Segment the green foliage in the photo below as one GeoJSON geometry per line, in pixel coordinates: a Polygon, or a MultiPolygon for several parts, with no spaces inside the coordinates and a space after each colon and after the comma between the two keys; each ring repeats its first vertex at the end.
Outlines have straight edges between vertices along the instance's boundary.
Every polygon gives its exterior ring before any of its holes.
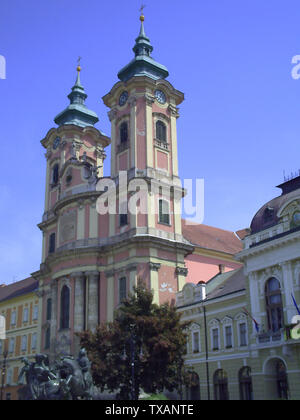
{"type": "Polygon", "coordinates": [[[165,389],[172,391],[179,388],[184,380],[183,375],[183,357],[186,347],[186,329],[189,324],[180,321],[181,315],[176,312],[176,308],[168,303],[157,305],[153,303],[153,294],[140,281],[132,294],[123,303],[115,313],[114,322],[100,325],[95,333],[85,332],[81,334],[81,345],[86,348],[92,361],[92,370],[95,383],[102,391],[107,390],[118,393],[120,399],[129,399],[132,395],[132,371],[131,367],[132,355],[134,355],[135,372],[134,379],[135,386],[134,399],[138,398],[140,387],[147,393],[153,394],[161,392],[165,389]]]}

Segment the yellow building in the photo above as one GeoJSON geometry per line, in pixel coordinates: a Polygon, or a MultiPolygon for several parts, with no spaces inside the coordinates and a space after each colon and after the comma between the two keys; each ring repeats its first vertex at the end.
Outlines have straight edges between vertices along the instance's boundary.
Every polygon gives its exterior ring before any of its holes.
{"type": "Polygon", "coordinates": [[[22,358],[26,357],[30,360],[39,351],[40,345],[39,322],[40,316],[40,300],[38,296],[38,282],[31,277],[24,280],[8,285],[0,285],[0,315],[5,318],[6,338],[0,340],[0,369],[2,379],[0,385],[0,399],[7,400],[11,399],[14,400],[18,399],[18,378],[22,365],[22,358]]]}

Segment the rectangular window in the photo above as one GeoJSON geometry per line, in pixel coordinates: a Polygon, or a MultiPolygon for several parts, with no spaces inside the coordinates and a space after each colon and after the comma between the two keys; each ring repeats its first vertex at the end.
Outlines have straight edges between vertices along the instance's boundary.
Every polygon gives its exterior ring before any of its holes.
{"type": "Polygon", "coordinates": [[[50,237],[49,238],[49,254],[54,253],[55,251],[55,233],[51,233],[50,237]]]}
{"type": "Polygon", "coordinates": [[[199,331],[195,331],[197,332],[193,332],[193,353],[199,353],[200,351],[200,335],[199,331]]]}
{"type": "Polygon", "coordinates": [[[39,310],[38,305],[35,305],[33,311],[33,319],[34,321],[38,320],[38,314],[39,310]]]}
{"type": "Polygon", "coordinates": [[[2,356],[3,350],[3,345],[4,341],[0,339],[0,356],[2,356]]]}
{"type": "Polygon", "coordinates": [[[11,385],[12,383],[12,379],[13,373],[11,368],[10,367],[7,371],[6,383],[7,385],[11,385]]]}
{"type": "Polygon", "coordinates": [[[219,332],[218,328],[216,328],[212,330],[213,351],[214,350],[219,350],[219,332]]]}
{"type": "Polygon", "coordinates": [[[28,322],[29,318],[29,310],[26,306],[23,310],[23,322],[25,322],[23,323],[28,322]]]}
{"type": "Polygon", "coordinates": [[[127,289],[126,285],[127,281],[126,277],[123,277],[119,279],[119,303],[122,303],[123,300],[126,299],[127,295],[127,289]]]}
{"type": "Polygon", "coordinates": [[[125,226],[128,224],[128,215],[126,214],[120,214],[120,227],[125,226]]]}
{"type": "Polygon", "coordinates": [[[159,202],[159,223],[170,225],[170,221],[169,206],[169,202],[165,200],[160,199],[159,202]]]}
{"type": "Polygon", "coordinates": [[[14,353],[15,345],[15,339],[13,336],[11,339],[10,337],[9,344],[9,353],[14,353]]]}
{"type": "Polygon", "coordinates": [[[240,346],[247,346],[247,334],[246,323],[241,323],[240,325],[239,323],[239,328],[240,342],[240,346]]]}
{"type": "Polygon", "coordinates": [[[37,346],[37,333],[33,333],[32,336],[32,342],[31,346],[32,350],[36,350],[37,346]]]}
{"type": "Polygon", "coordinates": [[[232,340],[232,327],[230,326],[226,326],[225,329],[225,344],[226,348],[231,348],[233,347],[232,340]]]}
{"type": "Polygon", "coordinates": [[[14,311],[16,310],[12,311],[11,316],[11,326],[15,326],[16,324],[16,311],[14,311]]]}
{"type": "Polygon", "coordinates": [[[52,312],[52,299],[50,298],[48,299],[47,300],[47,307],[46,316],[46,320],[49,321],[51,320],[52,312]]]}
{"type": "Polygon", "coordinates": [[[25,335],[22,336],[21,347],[21,351],[24,352],[27,350],[27,336],[25,335]]]}

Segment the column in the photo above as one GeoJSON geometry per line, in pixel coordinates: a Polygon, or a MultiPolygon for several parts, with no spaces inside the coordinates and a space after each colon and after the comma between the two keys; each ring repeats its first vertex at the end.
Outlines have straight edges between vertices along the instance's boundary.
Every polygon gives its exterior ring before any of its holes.
{"type": "Polygon", "coordinates": [[[178,291],[181,291],[183,287],[186,283],[186,278],[188,274],[188,269],[184,267],[178,267],[180,266],[176,267],[176,271],[175,271],[177,275],[178,283],[177,282],[178,291]]]}
{"type": "Polygon", "coordinates": [[[98,325],[99,321],[99,271],[91,271],[85,273],[87,278],[88,288],[87,286],[88,295],[87,320],[88,318],[87,327],[88,329],[94,331],[98,325]]]}
{"type": "Polygon", "coordinates": [[[131,153],[129,169],[133,168],[137,166],[136,163],[136,97],[132,96],[127,100],[131,107],[130,110],[130,139],[131,153]]]}
{"type": "Polygon", "coordinates": [[[151,262],[149,263],[150,275],[150,287],[153,292],[153,303],[159,304],[159,281],[158,272],[161,266],[161,264],[159,263],[155,263],[151,262]]]}
{"type": "Polygon", "coordinates": [[[51,302],[52,306],[51,310],[51,314],[50,335],[50,348],[51,354],[55,354],[56,332],[57,334],[57,315],[58,307],[57,303],[58,297],[58,284],[57,280],[52,280],[51,289],[51,302]]]}
{"type": "Polygon", "coordinates": [[[84,288],[85,282],[84,273],[82,272],[77,272],[71,274],[75,281],[75,288],[74,311],[74,332],[82,332],[84,329],[85,325],[84,321],[85,317],[85,304],[84,299],[85,295],[84,288]]]}
{"type": "Polygon", "coordinates": [[[290,261],[288,261],[282,264],[281,264],[283,276],[283,287],[285,295],[285,306],[283,301],[283,307],[287,308],[286,309],[286,317],[285,322],[286,324],[290,324],[292,320],[293,316],[297,314],[296,309],[293,303],[292,298],[292,293],[294,296],[293,285],[293,281],[292,266],[290,261]]]}
{"type": "Polygon", "coordinates": [[[106,272],[105,273],[107,281],[107,322],[112,322],[114,317],[114,272],[115,271],[111,270],[106,272]]]}

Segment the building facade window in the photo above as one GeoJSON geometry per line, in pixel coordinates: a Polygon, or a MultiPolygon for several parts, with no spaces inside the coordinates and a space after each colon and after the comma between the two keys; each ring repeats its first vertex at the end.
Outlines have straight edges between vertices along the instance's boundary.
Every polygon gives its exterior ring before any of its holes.
{"type": "Polygon", "coordinates": [[[11,316],[11,326],[15,326],[16,324],[16,311],[14,311],[16,310],[12,311],[11,316]]]}
{"type": "Polygon", "coordinates": [[[240,396],[240,400],[253,400],[253,392],[252,383],[251,372],[251,368],[247,366],[246,366],[239,370],[239,380],[240,396]]]}
{"type": "Polygon", "coordinates": [[[58,183],[59,175],[59,165],[57,164],[55,164],[52,169],[52,185],[56,185],[58,183]]]}
{"type": "Polygon", "coordinates": [[[166,126],[162,121],[158,120],[156,123],[156,139],[161,141],[163,142],[167,142],[167,130],[166,126]]]}
{"type": "Polygon", "coordinates": [[[248,342],[247,341],[247,326],[245,322],[242,322],[238,324],[239,334],[239,344],[242,348],[242,346],[247,346],[248,342]]]}
{"type": "Polygon", "coordinates": [[[123,122],[120,126],[120,144],[122,145],[128,142],[128,126],[127,122],[123,122]]]}
{"type": "Polygon", "coordinates": [[[36,350],[37,346],[37,333],[33,333],[32,335],[31,348],[32,350],[36,350]]]}
{"type": "Polygon", "coordinates": [[[8,368],[7,370],[6,381],[6,385],[10,385],[12,384],[13,376],[13,372],[12,368],[8,368]]]}
{"type": "Polygon", "coordinates": [[[60,328],[63,329],[67,329],[69,328],[70,310],[70,290],[68,286],[64,285],[61,291],[61,302],[60,307],[61,311],[60,312],[60,328]]]}
{"type": "Polygon", "coordinates": [[[200,351],[200,332],[198,331],[193,331],[192,334],[192,345],[193,353],[199,353],[200,351]]]}
{"type": "Polygon", "coordinates": [[[52,312],[52,299],[50,298],[47,299],[46,314],[46,321],[50,321],[51,320],[52,312]]]}
{"type": "Polygon", "coordinates": [[[51,233],[49,237],[49,254],[54,253],[55,251],[56,236],[55,233],[51,233]]]}
{"type": "Polygon", "coordinates": [[[23,310],[23,321],[24,323],[28,322],[29,318],[29,311],[28,307],[25,307],[23,310]]]}
{"type": "Polygon", "coordinates": [[[0,357],[2,355],[3,351],[3,345],[4,341],[0,339],[0,357]]]}
{"type": "Polygon", "coordinates": [[[217,328],[213,328],[211,332],[212,336],[212,350],[219,350],[219,329],[217,328]]]}
{"type": "Polygon", "coordinates": [[[265,288],[265,292],[266,308],[268,323],[268,328],[273,332],[280,330],[283,326],[283,312],[281,292],[280,285],[279,281],[273,277],[267,281],[265,288]]]}
{"type": "Polygon", "coordinates": [[[33,309],[33,321],[39,320],[38,319],[39,308],[38,305],[35,305],[33,309]]]}
{"type": "Polygon", "coordinates": [[[23,352],[27,351],[27,335],[23,335],[22,337],[21,344],[21,351],[23,352]]]}
{"type": "Polygon", "coordinates": [[[9,353],[14,353],[15,347],[15,337],[11,337],[9,340],[9,353]]]}
{"type": "Polygon", "coordinates": [[[288,379],[285,365],[282,361],[278,361],[276,366],[277,386],[278,398],[286,400],[290,399],[289,398],[289,392],[288,379]]]}
{"type": "Polygon", "coordinates": [[[215,372],[213,379],[214,387],[214,394],[215,400],[229,400],[228,385],[228,379],[227,374],[224,370],[220,369],[215,372]]]}
{"type": "Polygon", "coordinates": [[[192,372],[190,375],[190,382],[188,399],[191,400],[199,400],[201,399],[200,392],[200,382],[198,374],[196,372],[192,372]]]}
{"type": "Polygon", "coordinates": [[[233,346],[233,336],[232,327],[230,324],[229,326],[225,326],[225,348],[232,348],[233,346]]]}
{"type": "Polygon", "coordinates": [[[159,223],[170,225],[170,215],[169,202],[165,200],[161,199],[159,201],[159,223]]]}
{"type": "Polygon", "coordinates": [[[119,303],[121,303],[126,299],[127,295],[127,281],[126,277],[123,277],[119,279],[119,303]]]}
{"type": "Polygon", "coordinates": [[[128,215],[126,214],[121,214],[120,213],[119,218],[120,227],[126,226],[128,223],[128,215]]]}

